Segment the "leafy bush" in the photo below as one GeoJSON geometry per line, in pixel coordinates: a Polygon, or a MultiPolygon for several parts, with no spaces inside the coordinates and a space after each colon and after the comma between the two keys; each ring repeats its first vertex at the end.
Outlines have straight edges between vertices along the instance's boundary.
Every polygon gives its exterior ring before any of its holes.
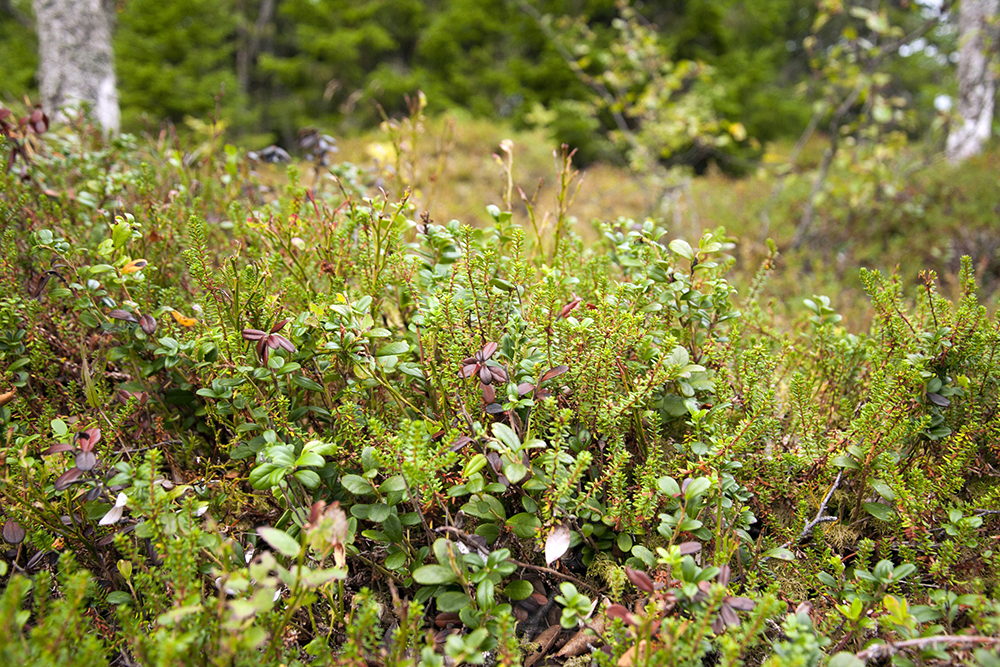
{"type": "Polygon", "coordinates": [[[514,223],[514,212],[490,204],[491,228],[422,219],[410,193],[376,195],[364,172],[340,164],[305,188],[292,167],[285,186],[262,188],[252,164],[210,131],[189,150],[122,137],[107,145],[87,127],[39,139],[22,175],[3,175],[0,328],[4,540],[1,645],[5,661],[107,664],[121,656],[139,664],[478,664],[519,664],[531,650],[567,657],[592,651],[597,664],[818,664],[830,654],[838,665],[891,654],[896,665],[975,654],[987,666],[1000,634],[998,559],[989,535],[996,530],[998,324],[978,302],[972,264],[963,262],[959,299],[949,303],[925,273],[916,303],[905,302],[899,277],[862,272],[875,317],[870,331],[846,331],[826,296],[814,296],[791,328],[779,329],[762,304],[773,253],[742,296],[730,280],[735,242],[720,228],[695,239],[670,238],[655,221],[599,223],[601,242],[586,248],[569,223],[571,153],[561,161],[559,209],[553,217],[531,215],[531,234],[514,223]]]}

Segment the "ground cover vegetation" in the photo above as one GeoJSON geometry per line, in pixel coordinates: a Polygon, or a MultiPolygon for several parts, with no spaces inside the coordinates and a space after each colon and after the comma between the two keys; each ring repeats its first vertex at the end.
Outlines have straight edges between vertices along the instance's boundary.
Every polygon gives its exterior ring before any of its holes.
{"type": "Polygon", "coordinates": [[[385,124],[393,167],[288,165],[282,180],[266,177],[208,121],[204,138],[103,136],[84,122],[52,133],[43,111],[4,120],[4,150],[15,165],[3,175],[0,321],[3,575],[0,651],[4,663],[93,665],[380,664],[678,664],[857,665],[873,659],[906,665],[947,661],[994,666],[1000,634],[997,526],[997,321],[981,303],[973,261],[961,260],[953,299],[943,297],[933,270],[914,278],[862,269],[871,327],[846,326],[829,297],[808,295],[794,319],[774,315],[768,285],[778,256],[773,244],[749,281],[734,277],[738,243],[721,228],[685,237],[643,217],[599,221],[586,244],[571,217],[579,179],[569,147],[556,152],[552,207],[519,195],[517,144],[497,145],[493,171],[499,183],[480,228],[422,215],[440,159],[410,151],[423,122],[418,96],[411,116],[385,124]]]}
{"type": "MultiPolygon", "coordinates": [[[[624,3],[506,3],[489,15],[473,2],[129,3],[120,11],[117,35],[126,126],[141,133],[104,137],[83,115],[56,129],[34,104],[0,117],[0,396],[0,660],[1,664],[132,665],[849,665],[1000,664],[998,439],[996,153],[953,167],[938,158],[950,117],[929,109],[955,40],[938,14],[917,3],[846,7],[841,3],[658,3],[640,13],[624,3]],[[301,124],[318,122],[380,129],[344,143],[338,163],[318,130],[297,136],[303,159],[275,167],[257,143],[278,139],[291,149],[301,124]],[[455,104],[481,118],[431,119],[426,114],[455,104]],[[754,117],[762,98],[785,110],[754,117]],[[802,129],[799,141],[763,142],[802,129]]],[[[25,2],[0,3],[9,85],[29,86],[25,2]]]]}

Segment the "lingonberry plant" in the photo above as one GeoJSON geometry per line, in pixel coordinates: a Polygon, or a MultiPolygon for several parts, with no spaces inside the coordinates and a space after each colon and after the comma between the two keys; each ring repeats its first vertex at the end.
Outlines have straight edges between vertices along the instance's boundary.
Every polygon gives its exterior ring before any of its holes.
{"type": "MultiPolygon", "coordinates": [[[[287,184],[262,194],[259,178],[231,146],[215,157],[123,136],[109,142],[79,126],[45,134],[31,155],[31,179],[0,175],[0,475],[4,549],[0,563],[0,661],[4,664],[293,665],[533,664],[583,656],[602,665],[683,664],[853,665],[878,656],[903,665],[973,657],[988,666],[1000,637],[997,456],[1000,323],[978,302],[974,268],[964,261],[954,302],[941,295],[935,275],[922,274],[915,298],[905,298],[903,277],[862,272],[874,316],[869,330],[847,330],[827,297],[808,295],[796,323],[771,321],[765,300],[772,255],[744,297],[731,277],[737,240],[716,228],[697,238],[676,238],[654,220],[597,223],[601,240],[587,248],[560,207],[558,225],[524,234],[516,211],[490,206],[491,228],[423,218],[405,188],[391,198],[363,180],[363,172],[339,166],[306,189],[291,168],[287,184]]],[[[505,178],[513,179],[513,152],[506,147],[505,178]]],[[[559,168],[573,174],[568,149],[559,168]]]]}

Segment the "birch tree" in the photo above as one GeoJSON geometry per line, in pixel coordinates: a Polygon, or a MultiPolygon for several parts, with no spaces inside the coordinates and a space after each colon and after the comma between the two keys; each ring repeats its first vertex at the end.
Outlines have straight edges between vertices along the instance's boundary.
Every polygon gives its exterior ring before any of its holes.
{"type": "Polygon", "coordinates": [[[65,108],[84,102],[91,106],[94,119],[107,131],[118,131],[120,114],[112,45],[112,32],[114,12],[113,2],[109,0],[33,0],[38,35],[40,60],[38,74],[42,104],[57,120],[65,108]]]}
{"type": "Polygon", "coordinates": [[[959,10],[960,49],[957,74],[959,83],[958,113],[961,119],[951,128],[946,145],[946,155],[951,162],[956,163],[980,153],[991,134],[996,92],[996,79],[990,66],[991,62],[990,54],[995,51],[997,31],[995,23],[1000,0],[962,0],[959,10]]]}

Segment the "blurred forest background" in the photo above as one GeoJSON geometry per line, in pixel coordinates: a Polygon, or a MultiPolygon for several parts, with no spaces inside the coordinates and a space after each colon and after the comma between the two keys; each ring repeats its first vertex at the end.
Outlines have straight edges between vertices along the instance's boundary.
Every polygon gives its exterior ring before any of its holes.
{"type": "MultiPolygon", "coordinates": [[[[609,114],[594,114],[589,104],[593,91],[574,69],[598,78],[615,58],[610,47],[621,39],[620,11],[613,0],[378,0],[126,0],[118,3],[114,47],[125,131],[136,131],[167,118],[179,124],[187,115],[203,119],[214,109],[214,97],[224,88],[222,110],[232,136],[253,143],[276,141],[289,146],[300,127],[317,125],[344,133],[377,125],[381,119],[374,101],[391,114],[405,110],[404,97],[422,89],[432,112],[459,109],[477,117],[506,121],[515,128],[547,127],[556,141],[578,146],[586,158],[611,158],[615,153],[601,139],[615,124],[609,114]]],[[[637,4],[641,23],[654,28],[660,58],[676,70],[693,62],[700,70],[684,76],[682,93],[699,97],[711,115],[743,125],[749,137],[760,142],[798,136],[808,123],[820,90],[810,90],[818,75],[816,54],[843,40],[842,28],[852,17],[839,2],[807,0],[664,0],[637,4]],[[841,18],[816,26],[820,14],[841,18]]],[[[946,26],[929,34],[890,69],[893,80],[886,94],[903,96],[917,116],[907,128],[915,134],[927,130],[934,114],[933,100],[940,94],[953,92],[956,31],[946,26]]],[[[36,90],[37,46],[29,0],[0,1],[0,99],[8,102],[36,90]]],[[[905,30],[917,28],[938,7],[905,0],[869,3],[891,23],[905,30]]]]}

